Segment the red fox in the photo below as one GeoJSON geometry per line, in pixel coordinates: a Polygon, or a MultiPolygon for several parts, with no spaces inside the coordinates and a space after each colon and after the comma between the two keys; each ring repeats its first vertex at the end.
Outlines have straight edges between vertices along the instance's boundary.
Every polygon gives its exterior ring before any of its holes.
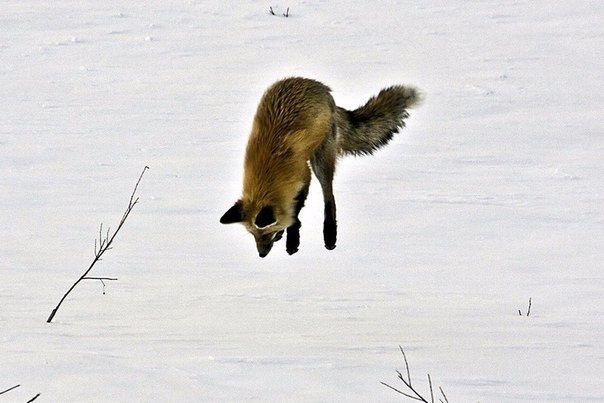
{"type": "Polygon", "coordinates": [[[286,249],[289,255],[297,252],[300,241],[299,232],[301,223],[298,217],[307,197],[311,176],[310,166],[321,185],[324,202],[324,214],[323,235],[325,247],[329,250],[335,249],[337,236],[336,207],[332,185],[337,158],[342,155],[369,155],[389,142],[397,131],[405,126],[404,121],[409,115],[407,109],[418,103],[421,97],[419,91],[413,87],[397,85],[384,89],[364,105],[353,111],[337,107],[328,86],[311,79],[295,77],[281,80],[269,87],[261,98],[253,123],[245,154],[242,197],[219,219],[222,224],[242,223],[255,239],[259,257],[266,257],[276,241],[280,240],[286,230],[286,249]]]}

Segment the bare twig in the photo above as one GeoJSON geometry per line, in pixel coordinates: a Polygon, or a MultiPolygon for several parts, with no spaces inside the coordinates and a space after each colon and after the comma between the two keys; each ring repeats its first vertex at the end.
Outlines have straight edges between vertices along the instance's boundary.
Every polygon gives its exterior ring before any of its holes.
{"type": "MultiPolygon", "coordinates": [[[[21,385],[19,384],[17,385],[16,385],[3,391],[0,391],[0,395],[4,394],[13,390],[20,387],[21,385]]],[[[37,399],[40,395],[40,393],[34,396],[34,397],[27,401],[27,403],[30,403],[37,399]]]]}
{"type": "Polygon", "coordinates": [[[441,393],[443,397],[444,401],[442,399],[438,399],[442,402],[445,403],[449,403],[448,399],[443,390],[442,387],[439,386],[439,390],[441,393]]]}
{"type": "Polygon", "coordinates": [[[36,400],[41,394],[39,393],[36,395],[31,399],[26,402],[29,403],[30,403],[36,400]]]}
{"type": "Polygon", "coordinates": [[[139,184],[145,172],[149,167],[145,166],[138,179],[130,198],[128,206],[125,211],[116,229],[111,236],[108,229],[104,238],[103,235],[103,227],[101,222],[99,232],[99,236],[98,249],[97,249],[95,240],[95,257],[89,267],[79,279],[75,281],[69,289],[63,296],[57,305],[52,311],[46,322],[51,323],[59,308],[66,298],[81,281],[87,279],[98,279],[96,278],[87,278],[89,273],[97,262],[101,260],[102,255],[108,250],[111,249],[111,246],[117,234],[124,224],[129,214],[137,203],[139,199],[134,197],[139,184]]]}
{"type": "MultiPolygon", "coordinates": [[[[410,392],[404,392],[384,382],[379,382],[385,386],[410,399],[418,401],[425,403],[434,403],[434,395],[432,382],[431,378],[429,374],[427,374],[430,393],[430,402],[425,398],[412,386],[411,381],[410,371],[408,363],[405,352],[401,346],[399,346],[401,352],[403,356],[405,363],[407,377],[406,379],[400,371],[396,370],[398,377],[409,391],[410,392]]],[[[448,403],[447,397],[445,395],[441,387],[438,388],[441,393],[445,403],[448,403]]],[[[439,399],[442,403],[443,399],[439,399]]]]}
{"type": "Polygon", "coordinates": [[[398,393],[411,399],[418,400],[419,400],[418,398],[405,393],[394,387],[390,385],[383,382],[379,382],[383,385],[393,390],[398,393]]]}
{"type": "Polygon", "coordinates": [[[0,395],[4,394],[13,390],[20,387],[22,385],[18,384],[3,391],[0,391],[0,395]]]}
{"type": "MultiPolygon", "coordinates": [[[[402,346],[399,345],[399,348],[403,356],[407,373],[407,377],[409,385],[411,385],[411,379],[409,367],[406,355],[402,347],[402,346]]],[[[399,372],[399,376],[400,378],[400,374],[399,372]]]]}
{"type": "Polygon", "coordinates": [[[106,296],[105,287],[106,289],[106,285],[104,281],[115,281],[119,280],[117,278],[103,277],[84,277],[83,280],[99,280],[101,283],[103,287],[102,290],[102,294],[106,296]]]}
{"type": "MultiPolygon", "coordinates": [[[[532,303],[532,298],[529,298],[528,303],[528,308],[526,314],[527,317],[530,316],[531,309],[532,303]]],[[[522,310],[518,310],[519,316],[523,316],[523,315],[521,311],[522,310]]]]}
{"type": "MultiPolygon", "coordinates": [[[[269,8],[269,13],[274,16],[278,16],[277,15],[273,9],[271,5],[269,8]]],[[[289,7],[288,6],[286,10],[282,15],[287,18],[288,16],[289,18],[289,7]]]]}

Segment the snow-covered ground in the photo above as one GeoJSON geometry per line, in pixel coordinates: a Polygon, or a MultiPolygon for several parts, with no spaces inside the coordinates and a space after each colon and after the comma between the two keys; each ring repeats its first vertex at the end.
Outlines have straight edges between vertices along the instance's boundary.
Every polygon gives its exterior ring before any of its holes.
{"type": "Polygon", "coordinates": [[[301,1],[271,4],[277,15],[290,8],[290,18],[270,15],[266,2],[182,1],[27,1],[2,1],[0,23],[0,391],[20,383],[21,387],[0,396],[0,402],[23,402],[40,393],[39,402],[296,401],[384,402],[404,400],[379,382],[400,386],[394,371],[405,367],[398,346],[405,348],[415,386],[427,393],[427,372],[452,402],[604,402],[604,171],[603,88],[604,6],[603,1],[301,1]],[[353,109],[385,86],[398,83],[414,84],[426,93],[426,102],[411,114],[407,128],[374,157],[342,160],[336,180],[339,220],[338,248],[328,252],[321,244],[322,201],[315,181],[304,213],[300,252],[290,257],[279,243],[266,259],[258,259],[252,238],[240,226],[221,226],[217,220],[239,195],[245,143],[258,98],[271,82],[289,75],[308,76],[330,85],[338,105],[353,109]],[[118,277],[103,290],[99,281],[86,281],[76,288],[50,325],[44,322],[62,295],[92,261],[99,224],[116,227],[138,176],[145,165],[150,167],[138,188],[139,201],[111,249],[90,275],[118,277]],[[531,316],[524,314],[532,297],[531,316]]]}

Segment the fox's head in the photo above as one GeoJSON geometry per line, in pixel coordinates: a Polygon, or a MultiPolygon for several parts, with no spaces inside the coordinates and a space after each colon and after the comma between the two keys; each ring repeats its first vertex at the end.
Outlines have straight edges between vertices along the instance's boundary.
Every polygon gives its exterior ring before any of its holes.
{"type": "Polygon", "coordinates": [[[244,225],[248,232],[254,236],[259,256],[263,258],[266,257],[272,248],[274,243],[282,238],[284,230],[291,224],[291,219],[287,214],[279,213],[275,207],[269,205],[258,208],[246,203],[242,200],[239,200],[221,217],[220,222],[223,224],[240,223],[244,225]]]}

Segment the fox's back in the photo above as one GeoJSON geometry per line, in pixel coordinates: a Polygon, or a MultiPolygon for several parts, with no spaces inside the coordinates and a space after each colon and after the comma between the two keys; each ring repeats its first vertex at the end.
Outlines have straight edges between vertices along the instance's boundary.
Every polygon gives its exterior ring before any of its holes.
{"type": "Polygon", "coordinates": [[[313,125],[314,121],[327,113],[331,115],[335,109],[335,103],[330,93],[330,88],[314,79],[297,78],[288,78],[277,82],[267,89],[260,101],[254,123],[258,125],[265,136],[276,131],[283,135],[299,130],[306,129],[313,125]]]}

